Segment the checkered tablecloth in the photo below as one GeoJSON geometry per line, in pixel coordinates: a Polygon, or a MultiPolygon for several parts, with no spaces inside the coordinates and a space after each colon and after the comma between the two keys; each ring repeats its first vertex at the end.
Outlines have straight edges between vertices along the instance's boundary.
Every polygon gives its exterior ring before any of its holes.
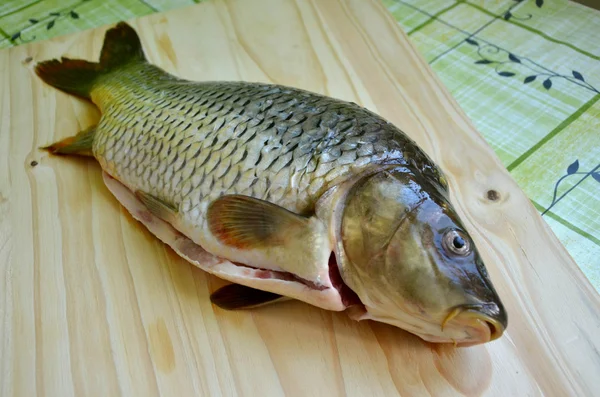
{"type": "MultiPolygon", "coordinates": [[[[499,156],[597,290],[600,288],[600,12],[565,0],[381,0],[499,156]]],[[[5,0],[0,5],[0,48],[8,47],[116,22],[122,20],[192,4],[192,0],[5,0]]]]}

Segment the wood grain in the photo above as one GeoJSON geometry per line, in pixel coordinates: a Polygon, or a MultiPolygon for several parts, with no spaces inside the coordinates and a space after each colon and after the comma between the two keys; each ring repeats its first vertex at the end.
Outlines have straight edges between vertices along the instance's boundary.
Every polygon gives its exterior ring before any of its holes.
{"type": "Polygon", "coordinates": [[[234,0],[205,2],[196,6],[133,21],[151,61],[177,75],[196,80],[239,80],[273,82],[296,86],[362,104],[392,121],[416,140],[449,175],[453,201],[475,239],[509,314],[509,329],[503,338],[488,345],[462,349],[430,344],[388,325],[351,321],[345,314],[327,312],[295,301],[245,312],[227,312],[211,306],[208,295],[223,282],[205,274],[164,247],[124,211],[103,185],[98,164],[87,159],[49,157],[36,149],[97,122],[99,115],[93,106],[43,85],[32,72],[34,62],[62,55],[97,60],[106,28],[0,51],[0,396],[201,396],[238,395],[459,396],[598,395],[600,368],[600,298],[454,100],[377,0],[234,0]],[[492,202],[487,191],[494,190],[500,195],[492,202]]]}

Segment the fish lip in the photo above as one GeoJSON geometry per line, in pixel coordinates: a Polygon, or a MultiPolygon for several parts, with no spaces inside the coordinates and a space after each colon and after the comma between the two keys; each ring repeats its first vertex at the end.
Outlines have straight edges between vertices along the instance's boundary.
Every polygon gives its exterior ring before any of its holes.
{"type": "MultiPolygon", "coordinates": [[[[483,340],[480,342],[485,343],[490,342],[499,339],[503,334],[505,329],[501,322],[492,317],[485,314],[481,312],[475,312],[470,316],[475,317],[476,320],[485,324],[489,329],[489,337],[487,340],[483,340]]],[[[466,313],[471,314],[468,310],[466,313]]]]}
{"type": "Polygon", "coordinates": [[[489,317],[490,321],[498,328],[505,330],[508,326],[508,320],[506,312],[502,304],[500,303],[487,303],[482,305],[479,309],[481,313],[489,317]]]}
{"type": "Polygon", "coordinates": [[[444,321],[444,323],[452,320],[456,323],[461,323],[468,321],[467,325],[472,325],[474,320],[478,325],[485,324],[488,329],[481,338],[456,342],[456,345],[460,347],[467,347],[490,342],[499,339],[505,332],[507,325],[505,312],[501,309],[501,305],[494,303],[485,303],[487,304],[467,305],[458,306],[451,310],[448,316],[444,321]]]}

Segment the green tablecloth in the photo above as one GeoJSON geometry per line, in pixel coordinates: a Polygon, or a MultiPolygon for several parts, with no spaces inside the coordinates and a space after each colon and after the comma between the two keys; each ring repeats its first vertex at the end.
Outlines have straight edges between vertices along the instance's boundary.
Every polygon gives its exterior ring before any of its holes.
{"type": "MultiPolygon", "coordinates": [[[[595,287],[600,290],[600,12],[565,0],[381,0],[392,14],[496,152],[595,287]]],[[[193,4],[193,0],[5,0],[0,6],[0,48],[65,34],[156,12],[193,4]]]]}

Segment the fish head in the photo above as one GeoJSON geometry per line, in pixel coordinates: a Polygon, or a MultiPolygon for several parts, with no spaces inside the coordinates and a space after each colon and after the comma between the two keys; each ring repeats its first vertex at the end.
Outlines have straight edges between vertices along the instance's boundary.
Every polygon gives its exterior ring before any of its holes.
{"type": "Polygon", "coordinates": [[[507,326],[507,314],[490,280],[478,250],[447,198],[447,191],[439,182],[407,168],[398,168],[379,172],[363,178],[349,189],[341,215],[337,253],[339,270],[344,283],[357,294],[366,311],[359,319],[370,319],[391,324],[417,335],[428,342],[453,343],[459,346],[469,346],[488,342],[500,337],[507,326]]]}

